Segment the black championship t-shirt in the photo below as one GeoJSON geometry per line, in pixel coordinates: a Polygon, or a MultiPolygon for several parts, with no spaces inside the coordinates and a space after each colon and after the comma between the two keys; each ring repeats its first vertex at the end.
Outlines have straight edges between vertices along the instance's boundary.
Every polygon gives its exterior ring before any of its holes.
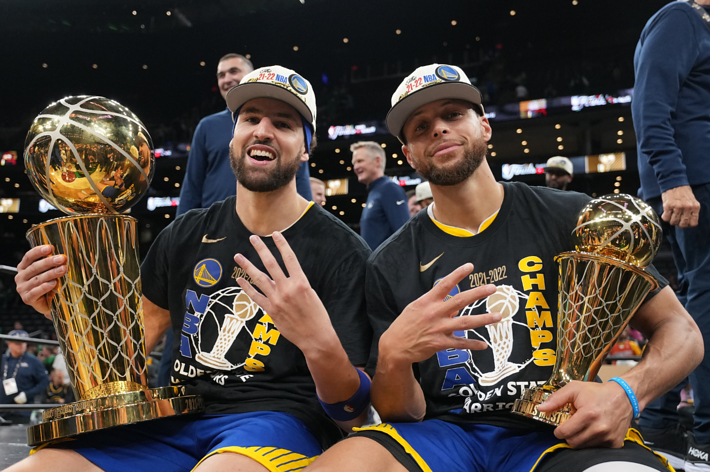
{"type": "MultiPolygon", "coordinates": [[[[374,330],[373,353],[367,371],[374,374],[379,337],[406,306],[429,290],[441,279],[466,262],[474,264],[473,272],[456,286],[449,295],[490,283],[497,285],[496,293],[463,309],[459,316],[480,314],[491,311],[501,312],[504,318],[498,323],[474,330],[454,332],[458,336],[487,341],[490,347],[482,351],[448,349],[414,366],[415,375],[419,378],[426,400],[426,419],[436,418],[454,422],[482,422],[504,426],[539,426],[538,422],[510,413],[513,403],[526,388],[542,384],[550,378],[556,359],[558,286],[558,265],[553,258],[562,252],[574,250],[571,235],[580,211],[591,198],[583,194],[528,186],[521,183],[504,183],[504,201],[496,217],[488,227],[477,235],[466,237],[456,236],[438,226],[425,211],[420,212],[398,232],[374,252],[369,261],[366,279],[368,313],[374,330]]],[[[650,266],[649,270],[663,287],[668,283],[650,266]]]]}
{"type": "MultiPolygon", "coordinates": [[[[323,411],[317,399],[315,387],[303,354],[276,329],[270,317],[243,292],[235,280],[240,277],[249,278],[233,259],[235,253],[241,253],[263,272],[268,274],[249,240],[251,234],[237,216],[235,209],[236,196],[207,208],[188,212],[160,233],[142,265],[143,294],[152,302],[170,312],[175,341],[172,356],[172,383],[186,386],[189,393],[201,395],[205,399],[207,415],[261,411],[280,411],[300,417],[325,446],[340,437],[340,430],[323,411]]],[[[357,366],[366,364],[370,350],[372,332],[365,312],[364,281],[366,261],[370,251],[365,242],[345,225],[317,205],[312,205],[297,221],[282,233],[296,255],[305,274],[327,310],[334,328],[351,362],[357,366]]],[[[286,272],[280,254],[271,237],[263,237],[264,241],[286,272]]]]}

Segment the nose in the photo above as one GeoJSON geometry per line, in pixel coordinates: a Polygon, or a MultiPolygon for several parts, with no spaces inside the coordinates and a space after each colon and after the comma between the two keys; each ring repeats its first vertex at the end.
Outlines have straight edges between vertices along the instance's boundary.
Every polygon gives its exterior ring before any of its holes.
{"type": "Polygon", "coordinates": [[[434,137],[439,137],[443,135],[446,135],[449,131],[447,123],[443,119],[438,118],[433,122],[432,131],[434,137]]]}
{"type": "Polygon", "coordinates": [[[269,140],[273,139],[275,127],[269,118],[263,117],[258,124],[254,129],[253,134],[256,139],[261,140],[269,140]]]}

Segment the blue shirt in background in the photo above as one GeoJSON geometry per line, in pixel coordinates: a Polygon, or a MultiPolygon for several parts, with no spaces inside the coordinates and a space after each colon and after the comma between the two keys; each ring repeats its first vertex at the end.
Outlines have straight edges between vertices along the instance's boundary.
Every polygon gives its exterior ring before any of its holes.
{"type": "MultiPolygon", "coordinates": [[[[14,357],[8,353],[2,356],[2,361],[0,364],[0,373],[3,377],[3,380],[13,378],[16,368],[15,380],[18,388],[18,392],[10,395],[6,395],[4,389],[0,387],[0,404],[14,404],[14,399],[20,392],[24,392],[27,399],[26,403],[34,403],[35,396],[46,390],[49,383],[49,378],[46,370],[43,364],[33,355],[26,352],[21,357],[14,357]]],[[[29,409],[22,411],[14,411],[15,414],[28,416],[32,413],[29,409]]]]}
{"type": "MultiPolygon", "coordinates": [[[[177,215],[181,215],[194,208],[207,208],[213,203],[234,195],[236,191],[236,180],[230,165],[229,144],[232,138],[233,123],[230,110],[226,110],[203,118],[196,128],[188,159],[186,172],[181,191],[177,215]]],[[[303,162],[300,167],[296,178],[297,192],[307,200],[312,200],[308,162],[303,162]]]]}
{"type": "Polygon", "coordinates": [[[360,233],[373,251],[409,220],[410,216],[406,196],[404,190],[385,176],[383,176],[372,182],[368,188],[368,198],[360,220],[360,233]]]}
{"type": "Polygon", "coordinates": [[[639,173],[641,181],[641,197],[647,199],[660,196],[665,191],[684,185],[697,185],[710,182],[710,99],[710,28],[693,7],[683,2],[671,2],[656,13],[648,22],[643,30],[635,52],[634,65],[636,80],[632,105],[633,121],[637,136],[639,173]]]}

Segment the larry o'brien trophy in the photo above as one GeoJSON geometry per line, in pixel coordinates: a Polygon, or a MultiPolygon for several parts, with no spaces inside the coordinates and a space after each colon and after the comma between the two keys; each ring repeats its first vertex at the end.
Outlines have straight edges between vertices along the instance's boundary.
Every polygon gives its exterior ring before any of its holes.
{"type": "Polygon", "coordinates": [[[573,380],[586,381],[594,380],[604,359],[629,321],[649,292],[659,286],[654,278],[643,269],[651,263],[659,248],[662,235],[659,219],[654,210],[642,201],[628,195],[620,194],[604,196],[593,200],[581,211],[573,234],[577,251],[564,252],[555,258],[559,265],[558,321],[556,363],[551,377],[545,384],[525,390],[521,399],[515,401],[512,412],[553,425],[560,425],[573,414],[572,404],[568,404],[556,412],[544,413],[536,408],[552,394],[573,380]]]}
{"type": "Polygon", "coordinates": [[[32,247],[47,244],[54,246],[54,253],[67,255],[67,271],[51,295],[52,320],[59,340],[77,402],[44,411],[41,423],[28,428],[28,444],[32,446],[90,431],[174,415],[199,412],[202,408],[201,398],[184,394],[183,387],[148,388],[142,305],[139,255],[135,218],[119,215],[137,202],[149,187],[155,169],[152,141],[142,122],[127,108],[112,100],[95,96],[66,97],[50,105],[35,119],[26,138],[24,155],[27,175],[35,188],[49,203],[70,216],[54,219],[32,227],[26,235],[32,247]]]}

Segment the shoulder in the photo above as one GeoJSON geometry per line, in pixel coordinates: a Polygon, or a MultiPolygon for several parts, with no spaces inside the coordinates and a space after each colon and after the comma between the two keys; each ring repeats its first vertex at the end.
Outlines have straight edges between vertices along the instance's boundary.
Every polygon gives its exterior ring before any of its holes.
{"type": "Polygon", "coordinates": [[[181,215],[172,223],[162,231],[179,240],[189,239],[196,234],[200,236],[205,227],[214,222],[218,223],[226,221],[230,218],[230,212],[235,212],[235,201],[236,197],[233,196],[213,204],[207,208],[198,208],[192,209],[181,215]]]}
{"type": "Polygon", "coordinates": [[[644,33],[648,33],[652,29],[664,29],[669,28],[673,29],[675,33],[682,33],[683,31],[675,30],[678,26],[692,24],[702,20],[701,16],[686,2],[673,1],[662,8],[650,18],[646,25],[644,33]]]}
{"type": "Polygon", "coordinates": [[[226,121],[231,121],[232,119],[229,110],[226,110],[207,116],[201,119],[198,125],[197,130],[203,130],[207,128],[210,128],[216,125],[220,125],[226,121]]]}
{"type": "Polygon", "coordinates": [[[400,195],[404,196],[405,195],[404,191],[401,186],[392,181],[387,179],[381,187],[381,192],[383,193],[395,195],[400,195]]]}
{"type": "Polygon", "coordinates": [[[422,241],[422,237],[426,237],[427,232],[423,230],[423,220],[430,218],[425,211],[421,211],[411,218],[385,241],[376,248],[370,257],[370,261],[373,265],[386,264],[384,265],[399,264],[403,260],[411,255],[415,249],[416,244],[426,244],[426,241],[422,241]]]}
{"type": "Polygon", "coordinates": [[[312,220],[313,224],[308,229],[309,232],[317,231],[318,239],[324,242],[327,240],[329,245],[335,246],[339,248],[350,248],[353,252],[362,253],[367,258],[370,253],[369,247],[365,241],[349,227],[344,223],[322,208],[318,204],[313,204],[309,211],[309,216],[312,220]]]}
{"type": "Polygon", "coordinates": [[[558,212],[566,213],[570,211],[576,212],[582,209],[592,198],[587,195],[582,193],[571,191],[563,191],[546,187],[536,186],[529,186],[523,183],[517,182],[512,183],[503,183],[505,191],[513,193],[513,204],[517,206],[523,204],[533,209],[538,209],[542,211],[547,211],[551,213],[558,212]]]}

